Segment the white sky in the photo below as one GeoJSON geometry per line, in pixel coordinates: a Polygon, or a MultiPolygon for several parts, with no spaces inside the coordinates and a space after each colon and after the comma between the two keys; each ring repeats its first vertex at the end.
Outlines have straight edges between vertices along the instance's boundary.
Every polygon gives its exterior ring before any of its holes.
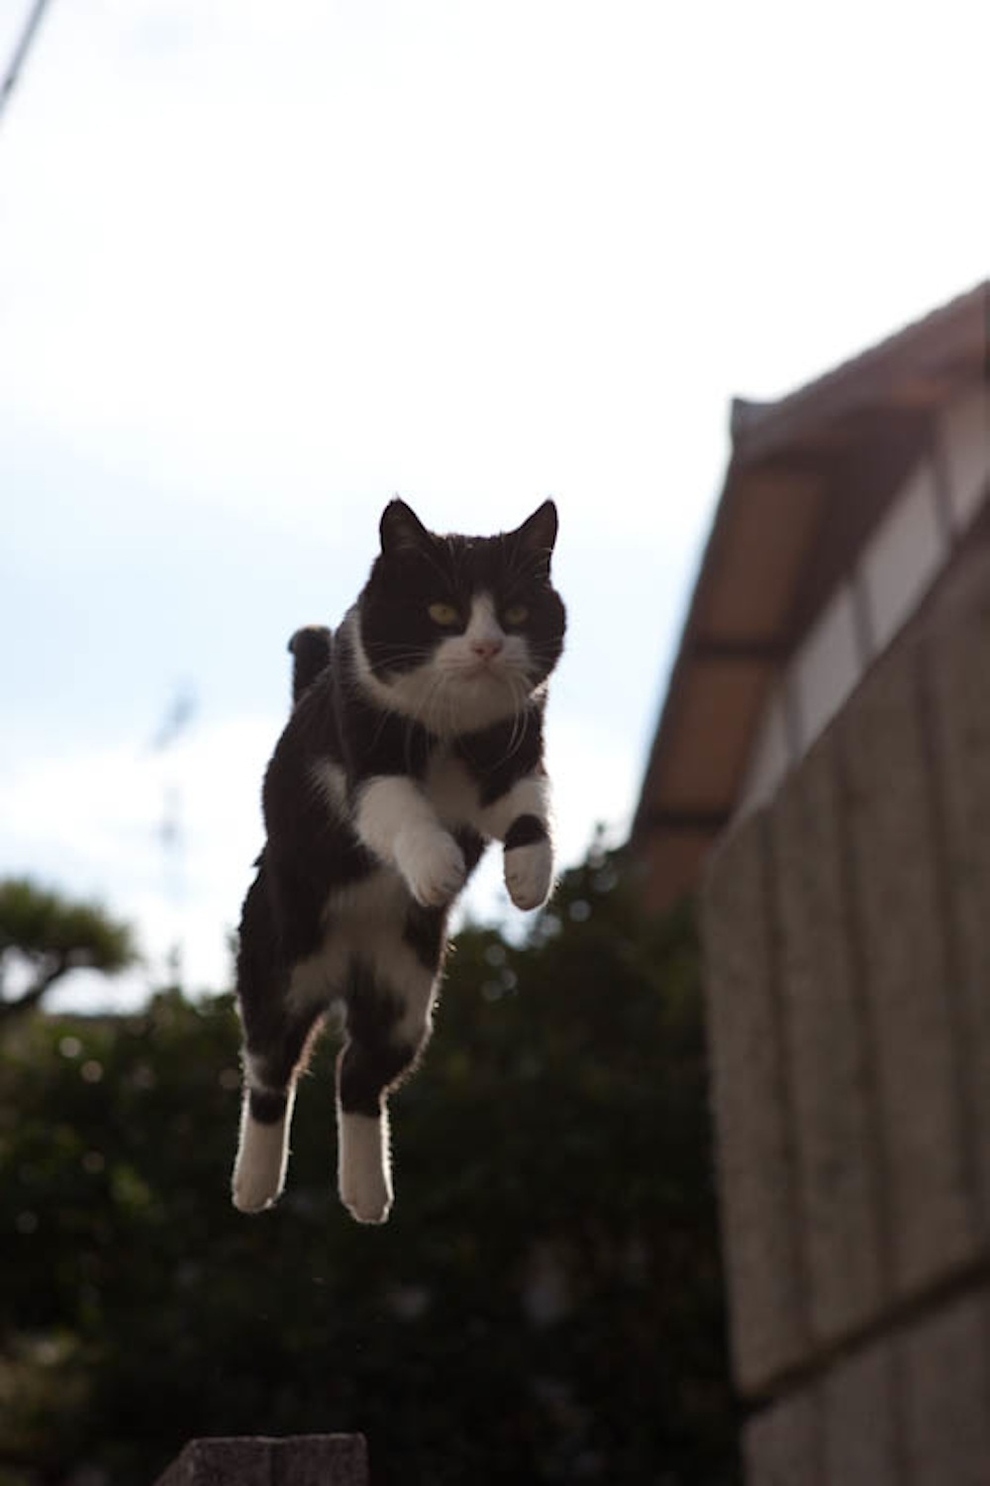
{"type": "MultiPolygon", "coordinates": [[[[154,977],[170,944],[181,941],[190,988],[226,984],[226,945],[260,840],[259,775],[286,713],[289,633],[302,621],[334,621],[354,598],[374,554],[379,510],[398,491],[436,528],[481,532],[513,526],[552,493],[563,517],[556,572],[571,613],[570,642],[551,704],[550,743],[565,860],[580,857],[599,819],[620,835],[629,822],[680,618],[726,461],[729,396],[780,396],[989,274],[982,9],[968,0],[921,8],[845,0],[822,9],[772,3],[685,5],[629,0],[53,0],[0,134],[0,872],[28,872],[136,920],[154,977]],[[199,710],[171,749],[150,748],[177,688],[194,690],[199,710]],[[182,824],[178,848],[161,844],[166,799],[182,824]]],[[[0,0],[0,63],[10,55],[30,0],[0,0]]],[[[472,900],[484,912],[498,903],[494,868],[472,900]]]]}

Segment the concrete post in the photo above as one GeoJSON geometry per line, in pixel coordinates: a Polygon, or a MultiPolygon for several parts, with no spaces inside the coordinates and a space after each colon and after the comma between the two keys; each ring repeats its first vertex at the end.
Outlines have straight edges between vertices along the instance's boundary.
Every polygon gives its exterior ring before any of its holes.
{"type": "Polygon", "coordinates": [[[368,1486],[368,1467],[365,1440],[361,1435],[332,1434],[299,1436],[274,1439],[259,1437],[239,1437],[192,1440],[157,1482],[155,1486],[368,1486]]]}

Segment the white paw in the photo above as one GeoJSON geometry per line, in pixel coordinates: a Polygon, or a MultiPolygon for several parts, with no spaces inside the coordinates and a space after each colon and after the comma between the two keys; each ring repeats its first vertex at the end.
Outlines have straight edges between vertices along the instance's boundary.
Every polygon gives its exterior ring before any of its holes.
{"type": "Polygon", "coordinates": [[[338,1185],[341,1201],[355,1219],[363,1223],[379,1224],[386,1222],[392,1203],[391,1178],[388,1159],[387,1122],[358,1114],[340,1114],[339,1119],[339,1162],[338,1185]]]}
{"type": "Polygon", "coordinates": [[[544,839],[529,844],[513,848],[504,853],[504,870],[506,886],[510,897],[515,906],[526,911],[541,906],[549,897],[553,883],[553,851],[549,840],[544,839]]]}
{"type": "Polygon", "coordinates": [[[440,827],[420,828],[401,832],[395,844],[396,862],[412,894],[422,906],[439,907],[450,903],[462,888],[466,879],[466,867],[462,851],[452,836],[440,827]]]}
{"type": "Polygon", "coordinates": [[[368,1224],[381,1224],[387,1221],[392,1203],[392,1194],[384,1180],[373,1174],[363,1174],[341,1183],[340,1192],[341,1201],[356,1221],[368,1224]]]}
{"type": "Polygon", "coordinates": [[[246,1111],[242,1124],[240,1142],[232,1180],[232,1199],[235,1207],[242,1212],[251,1213],[260,1211],[273,1204],[281,1193],[284,1183],[288,1155],[285,1121],[265,1125],[253,1120],[246,1111]]]}

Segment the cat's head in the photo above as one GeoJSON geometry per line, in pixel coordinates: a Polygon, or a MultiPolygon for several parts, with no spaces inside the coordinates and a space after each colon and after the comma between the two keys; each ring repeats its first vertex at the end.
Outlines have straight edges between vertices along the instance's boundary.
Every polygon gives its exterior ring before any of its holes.
{"type": "Polygon", "coordinates": [[[481,728],[519,712],[542,687],[561,654],[566,621],[564,606],[551,581],[550,562],[557,532],[557,511],[549,500],[515,530],[489,537],[441,536],[427,530],[406,502],[396,499],[387,506],[380,521],[381,550],[358,604],[359,636],[369,683],[381,701],[443,735],[481,728]]]}

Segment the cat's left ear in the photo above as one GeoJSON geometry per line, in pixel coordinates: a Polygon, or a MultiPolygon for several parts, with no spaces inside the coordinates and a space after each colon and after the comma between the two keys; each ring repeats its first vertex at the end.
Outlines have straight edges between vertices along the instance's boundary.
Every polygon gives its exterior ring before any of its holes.
{"type": "Polygon", "coordinates": [[[430,542],[430,534],[411,508],[399,498],[395,498],[386,507],[381,518],[380,533],[382,553],[387,556],[419,548],[430,542]]]}
{"type": "Polygon", "coordinates": [[[548,568],[558,532],[558,517],[555,503],[551,500],[547,500],[516,530],[515,536],[522,550],[530,555],[548,568]]]}

